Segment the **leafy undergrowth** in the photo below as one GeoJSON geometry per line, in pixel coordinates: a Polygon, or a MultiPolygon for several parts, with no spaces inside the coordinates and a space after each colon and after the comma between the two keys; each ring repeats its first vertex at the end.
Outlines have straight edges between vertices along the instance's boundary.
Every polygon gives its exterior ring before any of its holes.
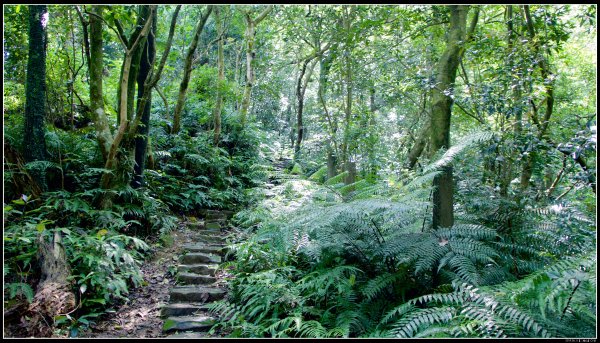
{"type": "Polygon", "coordinates": [[[440,169],[467,151],[467,147],[486,137],[457,145],[413,177],[403,181],[393,177],[377,182],[360,179],[352,185],[343,184],[343,174],[324,181],[319,170],[308,179],[279,172],[274,177],[278,182],[267,192],[256,188],[267,197],[255,207],[238,213],[235,220],[246,229],[246,238],[233,246],[236,259],[231,265],[230,299],[212,304],[212,311],[226,319],[216,325],[229,330],[232,337],[388,337],[392,338],[431,337],[593,337],[595,333],[596,304],[595,300],[596,276],[595,239],[595,225],[590,215],[573,206],[538,202],[535,207],[516,203],[502,197],[489,197],[490,192],[475,182],[459,182],[459,194],[468,194],[457,207],[455,225],[433,231],[427,221],[431,214],[428,203],[432,180],[440,169]]]}

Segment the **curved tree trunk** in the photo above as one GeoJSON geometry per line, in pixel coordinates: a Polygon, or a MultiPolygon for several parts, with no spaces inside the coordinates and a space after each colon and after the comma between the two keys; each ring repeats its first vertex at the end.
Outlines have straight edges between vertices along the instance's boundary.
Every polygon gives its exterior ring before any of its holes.
{"type": "Polygon", "coordinates": [[[183,75],[178,95],[178,99],[174,110],[173,121],[173,125],[171,133],[174,134],[178,133],[180,129],[181,115],[182,110],[185,103],[186,95],[189,84],[192,68],[193,57],[197,47],[199,38],[207,20],[214,7],[213,5],[209,6],[201,17],[196,27],[189,47],[186,54],[183,75]]]}
{"type": "MultiPolygon", "coordinates": [[[[453,102],[452,98],[447,94],[448,91],[452,92],[461,56],[466,35],[466,23],[469,6],[453,5],[450,8],[450,26],[447,46],[438,63],[436,75],[436,86],[433,90],[432,95],[431,141],[432,155],[441,149],[448,149],[450,145],[450,129],[451,109],[453,102]]],[[[452,166],[446,166],[440,175],[434,177],[433,206],[433,214],[432,223],[434,229],[441,227],[450,227],[454,224],[453,207],[453,187],[452,166]]]]}

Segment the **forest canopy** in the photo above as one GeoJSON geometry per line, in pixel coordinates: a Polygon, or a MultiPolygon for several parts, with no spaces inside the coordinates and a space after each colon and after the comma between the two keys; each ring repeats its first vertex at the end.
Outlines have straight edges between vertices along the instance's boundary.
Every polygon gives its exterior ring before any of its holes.
{"type": "MultiPolygon", "coordinates": [[[[133,291],[150,287],[144,269],[157,253],[171,247],[183,228],[194,228],[199,217],[206,229],[216,213],[233,213],[231,220],[218,219],[228,252],[217,268],[216,287],[228,291],[225,298],[204,303],[211,325],[189,326],[222,337],[596,337],[597,5],[3,5],[4,295],[5,337],[84,337],[102,320],[129,302],[133,291]]],[[[167,275],[178,282],[189,273],[179,271],[167,275]]],[[[167,318],[163,328],[166,333],[178,321],[167,318]]],[[[178,269],[169,257],[163,267],[178,269]]]]}

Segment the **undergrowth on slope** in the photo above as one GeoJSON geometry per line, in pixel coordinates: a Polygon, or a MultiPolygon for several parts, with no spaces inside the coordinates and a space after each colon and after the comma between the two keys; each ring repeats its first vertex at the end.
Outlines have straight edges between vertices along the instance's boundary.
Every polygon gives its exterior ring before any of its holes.
{"type": "MultiPolygon", "coordinates": [[[[431,230],[429,200],[431,181],[440,169],[464,155],[474,146],[491,139],[491,135],[484,133],[471,135],[436,159],[413,178],[402,181],[393,177],[373,182],[362,179],[351,185],[342,184],[343,174],[324,181],[320,168],[308,179],[275,171],[270,177],[276,181],[269,197],[256,207],[237,213],[235,220],[246,229],[245,238],[230,247],[236,259],[225,266],[233,269],[230,299],[210,305],[212,312],[223,319],[214,328],[228,328],[234,337],[591,337],[595,329],[595,257],[581,254],[595,246],[595,223],[575,208],[549,203],[534,208],[500,197],[493,201],[474,184],[459,183],[459,192],[471,199],[458,204],[454,227],[431,230]]],[[[469,170],[457,178],[469,178],[469,170]]]]}

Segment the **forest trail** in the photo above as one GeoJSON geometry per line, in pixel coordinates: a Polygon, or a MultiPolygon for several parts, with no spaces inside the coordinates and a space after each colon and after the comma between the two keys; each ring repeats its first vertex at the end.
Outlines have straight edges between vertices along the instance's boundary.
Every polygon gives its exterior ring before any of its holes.
{"type": "Polygon", "coordinates": [[[204,220],[193,217],[183,217],[178,228],[169,234],[172,241],[155,252],[152,258],[144,263],[142,270],[144,277],[144,285],[131,291],[128,302],[92,326],[82,337],[95,338],[180,338],[221,337],[220,333],[212,334],[207,333],[215,320],[205,309],[208,303],[221,299],[226,295],[226,271],[219,271],[217,267],[223,260],[226,247],[224,242],[232,230],[226,225],[233,212],[227,211],[205,210],[204,220]]]}
{"type": "Polygon", "coordinates": [[[207,312],[206,305],[211,302],[223,299],[227,293],[224,283],[215,275],[226,251],[224,233],[227,223],[227,219],[234,213],[227,211],[219,211],[207,210],[204,221],[198,221],[191,225],[196,234],[193,238],[193,243],[189,243],[182,246],[184,253],[179,260],[177,279],[177,285],[171,288],[169,295],[169,303],[161,308],[161,315],[166,318],[162,330],[167,333],[175,333],[167,337],[176,338],[193,338],[212,337],[207,332],[217,320],[207,312]]]}

